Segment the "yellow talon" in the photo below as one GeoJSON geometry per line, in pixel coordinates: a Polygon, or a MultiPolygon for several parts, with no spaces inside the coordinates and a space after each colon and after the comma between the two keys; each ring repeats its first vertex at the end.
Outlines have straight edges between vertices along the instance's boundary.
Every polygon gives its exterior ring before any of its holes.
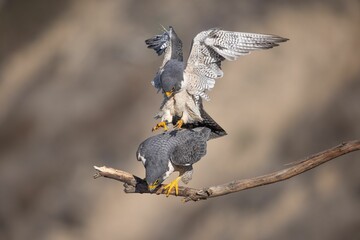
{"type": "Polygon", "coordinates": [[[178,177],[173,181],[165,186],[164,189],[168,189],[166,194],[167,198],[170,194],[173,188],[175,187],[175,195],[178,195],[179,192],[178,187],[178,183],[181,178],[180,176],[178,177]]]}
{"type": "Polygon", "coordinates": [[[168,130],[167,125],[165,121],[163,121],[159,123],[154,127],[153,126],[152,131],[154,131],[160,128],[164,128],[164,131],[167,131],[168,130]]]}
{"type": "Polygon", "coordinates": [[[175,127],[179,129],[183,126],[184,122],[181,118],[180,120],[178,120],[175,126],[175,127]]]}

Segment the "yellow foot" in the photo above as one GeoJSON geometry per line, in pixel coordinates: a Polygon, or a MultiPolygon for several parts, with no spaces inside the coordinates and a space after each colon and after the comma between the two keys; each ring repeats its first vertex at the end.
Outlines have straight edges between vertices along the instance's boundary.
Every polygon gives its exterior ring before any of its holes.
{"type": "Polygon", "coordinates": [[[185,122],[181,119],[179,120],[178,120],[175,126],[176,128],[181,129],[181,128],[184,123],[185,122]]]}
{"type": "Polygon", "coordinates": [[[178,195],[178,183],[181,178],[180,176],[178,177],[173,181],[165,186],[164,188],[165,190],[168,189],[166,194],[167,198],[170,194],[173,188],[175,187],[175,194],[178,195]]]}
{"type": "Polygon", "coordinates": [[[164,128],[164,131],[167,131],[168,130],[167,125],[165,121],[163,121],[159,123],[154,127],[153,126],[152,131],[154,131],[160,128],[164,128]]]}

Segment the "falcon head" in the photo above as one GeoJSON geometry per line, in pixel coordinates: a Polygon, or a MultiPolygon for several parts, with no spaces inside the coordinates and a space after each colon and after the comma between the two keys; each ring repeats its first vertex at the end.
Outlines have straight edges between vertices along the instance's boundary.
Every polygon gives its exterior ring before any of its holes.
{"type": "Polygon", "coordinates": [[[153,161],[149,161],[147,162],[149,163],[145,164],[146,172],[146,181],[148,185],[148,190],[150,191],[154,191],[158,186],[162,184],[162,183],[174,170],[169,159],[155,159],[153,161]]]}
{"type": "Polygon", "coordinates": [[[160,35],[156,35],[153,37],[149,39],[145,40],[145,42],[148,48],[154,49],[159,56],[163,54],[164,52],[170,54],[169,58],[174,59],[178,59],[179,61],[183,61],[182,44],[182,42],[174,30],[173,27],[169,26],[169,30],[163,27],[164,32],[160,35]]]}
{"type": "Polygon", "coordinates": [[[161,87],[163,91],[167,97],[171,97],[174,94],[180,91],[182,87],[184,78],[183,79],[184,64],[183,62],[176,60],[170,59],[166,64],[162,73],[160,77],[160,81],[161,87]]]}
{"type": "Polygon", "coordinates": [[[153,191],[166,179],[162,176],[164,176],[163,169],[158,168],[154,166],[150,166],[153,164],[149,164],[148,166],[145,166],[146,170],[146,181],[148,185],[148,189],[149,191],[153,191]]]}
{"type": "Polygon", "coordinates": [[[147,154],[148,151],[153,152],[151,147],[149,146],[145,146],[141,144],[137,153],[137,159],[142,162],[146,170],[146,175],[145,179],[148,185],[148,190],[152,192],[153,191],[160,185],[161,185],[164,180],[174,171],[174,169],[169,159],[170,158],[164,158],[164,156],[160,156],[151,154],[147,154]]]}

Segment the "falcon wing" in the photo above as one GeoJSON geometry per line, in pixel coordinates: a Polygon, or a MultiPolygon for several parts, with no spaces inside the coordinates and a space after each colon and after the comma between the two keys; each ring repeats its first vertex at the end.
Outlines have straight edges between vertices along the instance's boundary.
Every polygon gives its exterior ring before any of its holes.
{"type": "Polygon", "coordinates": [[[182,132],[178,132],[183,136],[174,136],[179,138],[180,144],[176,144],[174,148],[170,157],[171,162],[179,166],[189,166],[199,161],[202,157],[206,155],[207,141],[209,138],[211,130],[207,128],[198,128],[193,130],[183,130],[182,132]]]}
{"type": "Polygon", "coordinates": [[[145,40],[147,47],[153,49],[158,55],[158,56],[162,55],[165,51],[165,50],[170,44],[170,37],[168,33],[165,28],[165,30],[164,33],[160,35],[156,35],[153,37],[149,39],[145,40]]]}
{"type": "MultiPolygon", "coordinates": [[[[170,45],[171,43],[169,32],[164,29],[164,33],[160,35],[156,35],[153,37],[149,39],[145,40],[145,42],[148,48],[153,49],[158,55],[159,56],[163,54],[170,45]]],[[[159,70],[156,74],[155,78],[151,82],[153,86],[159,90],[161,89],[161,85],[160,78],[163,68],[167,62],[170,58],[169,54],[165,54],[163,62],[159,70]]]]}
{"type": "Polygon", "coordinates": [[[215,79],[223,77],[223,73],[221,69],[221,62],[225,60],[234,61],[240,56],[248,54],[252,51],[260,49],[269,49],[279,45],[279,43],[287,41],[288,39],[273,35],[238,32],[225,31],[220,29],[211,29],[199,33],[193,40],[192,46],[186,68],[184,72],[185,77],[187,80],[187,89],[190,94],[194,95],[197,100],[200,97],[207,99],[206,90],[212,89],[215,84],[215,79]]]}

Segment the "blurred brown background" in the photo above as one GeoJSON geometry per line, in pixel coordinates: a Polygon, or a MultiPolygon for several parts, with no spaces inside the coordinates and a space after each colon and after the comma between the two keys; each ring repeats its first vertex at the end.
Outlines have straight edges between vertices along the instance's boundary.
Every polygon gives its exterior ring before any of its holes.
{"type": "Polygon", "coordinates": [[[360,138],[360,1],[354,1],[218,1],[112,1],[0,0],[0,239],[158,239],[360,239],[360,152],[352,153],[287,181],[197,203],[182,204],[178,198],[123,193],[121,183],[104,179],[93,180],[93,165],[105,165],[126,170],[144,177],[143,165],[135,160],[135,152],[139,143],[152,134],[149,129],[157,122],[153,119],[163,97],[149,84],[163,59],[145,47],[144,40],[162,31],[160,25],[172,25],[182,39],[187,53],[192,39],[199,31],[216,26],[227,30],[271,33],[290,38],[289,42],[269,51],[260,51],[223,66],[225,77],[218,81],[204,108],[228,131],[228,136],[209,142],[208,153],[196,166],[191,186],[199,188],[232,180],[260,175],[283,168],[286,163],[297,160],[345,141],[360,138]]]}

